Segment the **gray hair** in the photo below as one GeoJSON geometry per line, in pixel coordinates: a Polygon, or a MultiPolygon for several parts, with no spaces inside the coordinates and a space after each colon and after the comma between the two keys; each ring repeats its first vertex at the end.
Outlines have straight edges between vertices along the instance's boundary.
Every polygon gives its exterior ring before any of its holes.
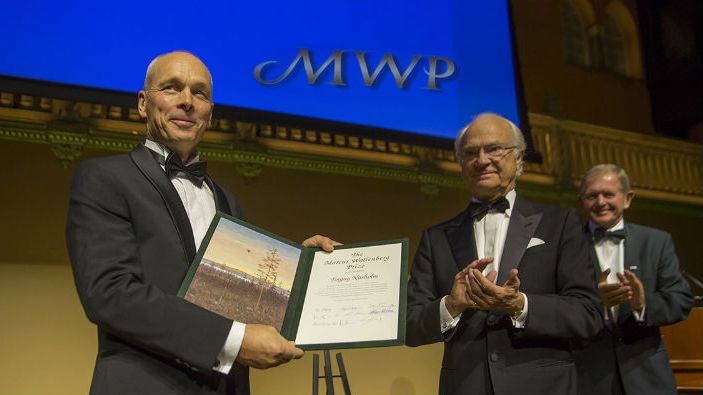
{"type": "Polygon", "coordinates": [[[619,180],[621,192],[625,195],[631,191],[631,186],[629,178],[627,174],[623,168],[614,164],[599,164],[590,168],[584,175],[581,180],[580,189],[580,195],[582,197],[586,189],[586,185],[588,181],[594,178],[608,174],[615,174],[619,180]]]}
{"type": "Polygon", "coordinates": [[[518,168],[516,172],[516,177],[523,173],[524,165],[524,154],[526,150],[526,144],[524,136],[521,130],[510,120],[496,113],[484,112],[475,116],[472,121],[462,128],[459,132],[454,143],[455,153],[457,160],[460,164],[463,162],[463,143],[470,128],[479,118],[488,117],[495,117],[507,123],[512,134],[513,145],[517,146],[513,150],[516,157],[519,161],[518,168]]]}

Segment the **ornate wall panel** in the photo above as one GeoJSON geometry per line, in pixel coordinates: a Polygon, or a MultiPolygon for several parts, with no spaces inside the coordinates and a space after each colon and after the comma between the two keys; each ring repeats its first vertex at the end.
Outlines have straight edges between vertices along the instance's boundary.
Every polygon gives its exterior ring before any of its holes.
{"type": "MultiPolygon", "coordinates": [[[[418,184],[420,191],[429,195],[437,194],[442,188],[462,188],[462,179],[451,145],[441,148],[412,144],[407,142],[337,133],[332,130],[306,130],[275,124],[245,122],[235,119],[215,119],[201,146],[201,156],[209,160],[233,162],[241,176],[252,179],[267,167],[275,167],[400,181],[418,184]]],[[[529,193],[571,200],[580,177],[592,164],[608,162],[620,164],[629,172],[638,195],[661,207],[671,207],[667,202],[676,203],[680,209],[703,217],[703,145],[563,120],[537,114],[530,114],[534,147],[542,156],[542,163],[527,163],[521,182],[529,193]]],[[[143,138],[144,127],[135,108],[67,101],[12,92],[0,92],[0,139],[49,144],[54,155],[65,165],[80,158],[85,149],[99,149],[111,151],[127,151],[143,138]]]]}

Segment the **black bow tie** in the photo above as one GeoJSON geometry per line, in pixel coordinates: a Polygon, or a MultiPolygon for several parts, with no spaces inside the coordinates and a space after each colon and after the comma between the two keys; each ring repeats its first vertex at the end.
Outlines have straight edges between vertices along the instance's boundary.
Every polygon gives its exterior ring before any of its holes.
{"type": "Polygon", "coordinates": [[[168,155],[163,164],[165,168],[166,174],[169,179],[176,177],[179,173],[187,178],[195,184],[196,186],[201,187],[203,183],[206,173],[207,163],[204,161],[198,161],[185,166],[183,165],[179,156],[173,152],[168,155]]]}
{"type": "Polygon", "coordinates": [[[471,202],[468,208],[470,216],[476,221],[480,221],[487,214],[489,210],[495,210],[499,212],[504,212],[511,206],[507,199],[503,196],[492,202],[471,202]]]}
{"type": "Polygon", "coordinates": [[[618,242],[621,240],[625,239],[626,235],[625,230],[623,229],[612,231],[608,231],[605,229],[600,227],[593,230],[593,237],[596,242],[598,242],[604,239],[613,241],[614,242],[618,242]]]}

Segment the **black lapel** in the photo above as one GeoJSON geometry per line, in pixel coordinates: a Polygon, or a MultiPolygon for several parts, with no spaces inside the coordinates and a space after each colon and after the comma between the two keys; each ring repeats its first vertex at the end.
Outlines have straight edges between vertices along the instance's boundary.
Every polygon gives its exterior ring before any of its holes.
{"type": "MultiPolygon", "coordinates": [[[[624,270],[629,270],[633,272],[642,280],[642,273],[638,261],[637,251],[640,251],[641,247],[639,238],[633,234],[633,228],[626,221],[625,226],[626,237],[624,241],[624,253],[623,266],[624,270]]],[[[621,324],[632,311],[629,303],[622,303],[618,309],[618,322],[621,324]]]]}
{"type": "Polygon", "coordinates": [[[583,228],[584,235],[588,241],[588,244],[594,257],[594,264],[595,262],[594,268],[596,276],[595,277],[597,281],[602,271],[600,265],[597,254],[595,248],[595,242],[592,234],[590,231],[588,222],[587,221],[583,228]]]}
{"type": "MultiPolygon", "coordinates": [[[[594,263],[595,277],[596,284],[595,285],[596,289],[597,289],[599,278],[602,272],[599,259],[595,249],[595,242],[592,234],[590,231],[588,222],[587,221],[583,228],[584,233],[589,245],[590,251],[593,255],[592,259],[594,263]]],[[[606,308],[599,296],[599,308],[601,309],[600,313],[607,315],[605,322],[605,327],[608,331],[613,332],[614,330],[612,309],[606,308]]]]}
{"type": "Polygon", "coordinates": [[[542,216],[542,212],[535,212],[534,208],[530,202],[516,195],[513,209],[510,218],[498,274],[496,284],[501,285],[506,281],[508,274],[513,268],[517,268],[529,242],[534,234],[542,216]]]}
{"type": "Polygon", "coordinates": [[[473,220],[468,214],[468,210],[466,210],[457,216],[445,229],[445,233],[452,251],[455,262],[459,270],[463,269],[473,261],[477,259],[477,254],[473,229],[473,220]]]}
{"type": "Polygon", "coordinates": [[[135,164],[157,190],[161,196],[169,212],[182,243],[187,260],[186,264],[190,265],[196,253],[193,233],[187,213],[183,205],[177,192],[163,170],[153,156],[148,148],[141,143],[130,153],[130,157],[135,164]]]}
{"type": "Polygon", "coordinates": [[[213,193],[216,209],[216,210],[227,214],[232,216],[232,212],[227,198],[222,189],[216,184],[212,180],[209,176],[205,176],[205,181],[210,188],[213,193]]]}
{"type": "Polygon", "coordinates": [[[637,237],[636,233],[632,226],[625,222],[625,231],[626,237],[624,241],[625,250],[624,251],[624,269],[632,271],[641,278],[641,269],[638,262],[638,256],[637,252],[641,250],[643,246],[641,244],[641,238],[637,237]]]}

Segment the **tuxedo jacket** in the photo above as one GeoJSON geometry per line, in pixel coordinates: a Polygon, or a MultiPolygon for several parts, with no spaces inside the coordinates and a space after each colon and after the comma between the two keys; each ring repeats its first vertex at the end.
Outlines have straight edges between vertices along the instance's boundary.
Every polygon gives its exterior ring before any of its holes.
{"type": "Polygon", "coordinates": [[[444,341],[444,350],[439,387],[439,394],[529,394],[542,395],[549,394],[568,395],[577,393],[577,376],[570,347],[570,339],[577,337],[587,338],[599,332],[602,326],[594,283],[594,269],[589,254],[583,254],[588,247],[576,211],[532,203],[517,195],[511,215],[496,283],[503,285],[511,268],[517,268],[520,281],[520,291],[526,294],[529,304],[525,329],[515,329],[508,315],[499,311],[465,310],[458,324],[451,332],[442,334],[440,327],[439,306],[441,298],[450,293],[455,275],[477,258],[473,229],[473,221],[467,210],[450,220],[427,229],[424,233],[415,257],[408,288],[407,323],[406,342],[411,346],[444,341]],[[541,239],[545,243],[526,248],[532,238],[541,239]]]}
{"type": "MultiPolygon", "coordinates": [[[[586,344],[586,348],[575,354],[583,395],[606,395],[620,393],[619,382],[627,395],[657,395],[676,394],[676,386],[669,360],[660,335],[659,326],[672,324],[686,319],[693,303],[693,298],[688,284],[682,276],[670,234],[651,228],[625,222],[626,238],[624,242],[624,268],[635,272],[644,286],[646,307],[643,322],[637,322],[628,303],[619,305],[616,323],[609,321],[602,331],[586,344]]],[[[592,239],[589,235],[591,254],[596,255],[592,239]]],[[[596,260],[596,270],[599,275],[602,270],[596,260]]]]}
{"type": "MultiPolygon", "coordinates": [[[[231,321],[175,296],[196,253],[189,219],[177,192],[148,148],[140,144],[130,154],[85,160],[76,168],[72,187],[67,222],[67,245],[79,297],[89,320],[98,326],[98,351],[90,393],[123,395],[192,394],[249,394],[248,370],[236,363],[228,376],[212,371],[232,325],[231,321]]],[[[237,202],[216,184],[206,179],[215,196],[216,208],[236,217],[242,216],[237,202]]]]}

